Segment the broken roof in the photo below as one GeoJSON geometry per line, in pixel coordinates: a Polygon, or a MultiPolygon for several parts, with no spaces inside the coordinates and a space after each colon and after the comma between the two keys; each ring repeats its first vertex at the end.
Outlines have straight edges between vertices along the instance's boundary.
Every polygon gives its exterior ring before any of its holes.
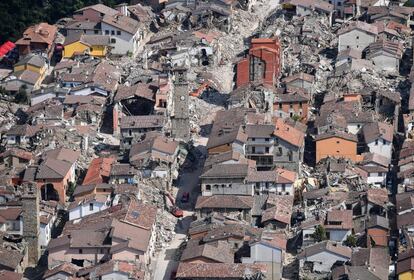
{"type": "Polygon", "coordinates": [[[49,46],[52,45],[55,39],[57,31],[57,27],[53,25],[50,25],[46,23],[39,23],[39,24],[32,26],[31,26],[24,31],[23,36],[23,37],[16,42],[16,45],[29,45],[31,42],[36,43],[45,43],[49,45],[49,46]]]}
{"type": "Polygon", "coordinates": [[[119,87],[116,94],[114,98],[114,101],[119,101],[127,99],[134,97],[139,97],[152,101],[154,101],[155,91],[158,89],[152,84],[138,83],[138,84],[131,86],[127,86],[123,85],[119,86],[119,87]]]}
{"type": "Polygon", "coordinates": [[[120,128],[122,129],[147,128],[161,128],[164,126],[165,118],[163,115],[144,115],[140,116],[123,116],[121,119],[120,128]]]}
{"type": "Polygon", "coordinates": [[[362,21],[352,21],[340,29],[338,30],[337,35],[339,36],[354,30],[357,29],[363,31],[367,33],[375,36],[378,35],[378,30],[376,26],[362,21]]]}
{"type": "MultiPolygon", "coordinates": [[[[86,268],[84,272],[89,272],[89,278],[92,279],[102,278],[106,275],[110,275],[119,272],[123,274],[127,274],[130,279],[135,279],[137,280],[144,279],[145,275],[145,271],[141,267],[140,263],[130,263],[125,261],[119,260],[109,260],[109,261],[95,266],[92,268],[86,268]]],[[[79,277],[83,275],[81,270],[79,277]]]]}
{"type": "Polygon", "coordinates": [[[308,74],[304,72],[301,72],[294,74],[290,76],[283,78],[282,81],[286,83],[290,83],[294,81],[299,79],[300,80],[306,81],[310,83],[313,83],[315,79],[316,78],[312,75],[308,74]]]}
{"type": "Polygon", "coordinates": [[[377,56],[381,56],[382,55],[391,57],[399,59],[401,59],[404,51],[402,43],[381,39],[382,40],[378,40],[375,42],[370,44],[366,49],[366,55],[367,59],[371,59],[377,56]]]}
{"type": "Polygon", "coordinates": [[[30,161],[33,157],[32,153],[19,148],[9,148],[4,152],[0,154],[0,158],[4,158],[10,156],[16,157],[22,159],[30,161]]]}
{"type": "Polygon", "coordinates": [[[53,268],[48,270],[44,273],[43,278],[48,278],[54,275],[61,273],[72,276],[78,271],[79,267],[71,263],[65,262],[53,268]]]}
{"type": "Polygon", "coordinates": [[[362,51],[356,49],[350,48],[348,49],[346,49],[339,52],[337,56],[337,61],[340,60],[349,58],[360,59],[362,56],[362,51]]]}
{"type": "Polygon", "coordinates": [[[403,192],[405,193],[400,193],[396,194],[396,209],[397,213],[400,213],[408,210],[409,211],[414,210],[414,192],[403,192]]]}
{"type": "Polygon", "coordinates": [[[262,218],[262,222],[266,222],[274,220],[290,225],[293,208],[293,196],[281,195],[270,194],[267,203],[270,207],[266,209],[263,213],[262,218]]]}

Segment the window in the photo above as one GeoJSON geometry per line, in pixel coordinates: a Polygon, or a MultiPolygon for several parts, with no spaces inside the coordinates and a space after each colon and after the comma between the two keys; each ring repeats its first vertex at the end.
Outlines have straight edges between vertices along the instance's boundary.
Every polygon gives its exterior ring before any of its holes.
{"type": "Polygon", "coordinates": [[[361,126],[359,123],[357,126],[358,130],[361,126]]]}
{"type": "Polygon", "coordinates": [[[89,211],[93,211],[94,209],[94,205],[95,204],[91,203],[89,205],[89,211]]]}
{"type": "Polygon", "coordinates": [[[282,155],[282,148],[280,146],[278,149],[279,155],[282,155]]]}
{"type": "Polygon", "coordinates": [[[347,45],[347,49],[351,48],[349,47],[351,46],[347,45]]]}
{"type": "Polygon", "coordinates": [[[359,36],[356,36],[357,41],[359,38],[359,36]]]}
{"type": "Polygon", "coordinates": [[[282,104],[280,103],[278,104],[280,111],[282,108],[282,104]]]}
{"type": "Polygon", "coordinates": [[[111,30],[111,35],[115,35],[115,31],[113,30],[111,30]]]}
{"type": "Polygon", "coordinates": [[[105,30],[105,35],[109,35],[109,30],[105,30]]]}
{"type": "Polygon", "coordinates": [[[375,140],[375,144],[377,147],[378,143],[378,139],[375,140]]]}
{"type": "Polygon", "coordinates": [[[118,30],[117,33],[117,35],[121,35],[121,31],[118,30]]]}
{"type": "Polygon", "coordinates": [[[265,152],[268,153],[269,153],[269,147],[265,147],[265,152]]]}
{"type": "Polygon", "coordinates": [[[132,129],[128,130],[128,135],[131,136],[132,136],[132,130],[130,130],[132,129]]]}
{"type": "Polygon", "coordinates": [[[116,39],[112,38],[111,39],[111,44],[115,44],[116,43],[116,39]]]}
{"type": "Polygon", "coordinates": [[[81,249],[79,249],[79,254],[83,254],[83,250],[81,249]]]}
{"type": "Polygon", "coordinates": [[[265,138],[265,141],[268,142],[271,140],[269,138],[265,138]]]}
{"type": "Polygon", "coordinates": [[[252,141],[255,141],[255,138],[252,138],[252,141]]]}
{"type": "Polygon", "coordinates": [[[222,184],[221,187],[224,188],[225,188],[225,184],[222,184]]]}
{"type": "Polygon", "coordinates": [[[338,2],[338,6],[341,6],[343,4],[340,2],[338,2]]]}
{"type": "Polygon", "coordinates": [[[255,147],[252,147],[252,153],[254,154],[256,152],[255,147]]]}
{"type": "Polygon", "coordinates": [[[238,243],[234,243],[234,249],[238,249],[238,243]]]}
{"type": "Polygon", "coordinates": [[[211,185],[206,185],[206,191],[211,191],[211,185]]]}
{"type": "Polygon", "coordinates": [[[291,108],[293,108],[293,103],[291,101],[289,104],[290,109],[291,108]]]}
{"type": "Polygon", "coordinates": [[[383,176],[382,172],[380,172],[379,171],[378,176],[382,177],[380,176],[383,176]]]}
{"type": "Polygon", "coordinates": [[[282,190],[283,192],[286,191],[286,184],[282,184],[282,190]]]}
{"type": "Polygon", "coordinates": [[[94,34],[99,34],[99,30],[94,30],[94,34]]]}
{"type": "Polygon", "coordinates": [[[383,144],[386,145],[386,141],[387,140],[383,139],[383,144]]]}
{"type": "Polygon", "coordinates": [[[303,104],[302,106],[302,102],[299,102],[299,107],[302,108],[303,104]]]}
{"type": "Polygon", "coordinates": [[[336,141],[337,144],[340,144],[340,141],[336,141]]]}

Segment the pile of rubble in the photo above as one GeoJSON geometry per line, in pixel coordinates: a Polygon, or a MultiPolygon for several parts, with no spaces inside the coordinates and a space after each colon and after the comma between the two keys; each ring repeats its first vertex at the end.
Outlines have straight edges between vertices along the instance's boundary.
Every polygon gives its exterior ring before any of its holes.
{"type": "Polygon", "coordinates": [[[175,228],[177,219],[167,211],[160,211],[158,212],[157,221],[157,230],[156,228],[157,236],[157,241],[156,245],[157,249],[161,249],[166,247],[170,241],[174,238],[175,232],[175,228]]]}

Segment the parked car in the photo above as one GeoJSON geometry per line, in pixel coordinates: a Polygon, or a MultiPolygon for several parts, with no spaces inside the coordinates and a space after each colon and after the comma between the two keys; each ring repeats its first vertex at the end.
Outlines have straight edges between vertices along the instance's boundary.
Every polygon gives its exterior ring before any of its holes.
{"type": "Polygon", "coordinates": [[[190,202],[189,201],[189,196],[190,196],[189,192],[184,192],[181,198],[181,202],[184,203],[190,202]]]}
{"type": "Polygon", "coordinates": [[[183,210],[175,206],[173,206],[170,211],[171,211],[171,212],[175,217],[179,218],[183,217],[183,210]]]}

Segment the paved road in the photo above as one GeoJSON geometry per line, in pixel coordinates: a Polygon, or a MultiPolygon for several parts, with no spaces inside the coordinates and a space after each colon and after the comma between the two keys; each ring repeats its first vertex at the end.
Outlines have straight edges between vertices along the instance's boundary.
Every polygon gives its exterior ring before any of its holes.
{"type": "Polygon", "coordinates": [[[177,270],[178,262],[175,257],[181,244],[186,241],[188,229],[192,219],[193,211],[197,196],[198,196],[199,192],[198,184],[204,163],[206,138],[201,138],[196,141],[195,146],[200,152],[201,156],[198,160],[198,163],[195,169],[184,173],[180,175],[177,185],[176,194],[177,192],[176,200],[180,208],[184,209],[184,217],[177,224],[175,230],[176,234],[168,246],[168,247],[159,252],[156,263],[154,267],[154,280],[165,280],[169,279],[172,272],[177,270]],[[184,191],[190,193],[190,202],[185,204],[180,204],[180,199],[184,191]]]}
{"type": "Polygon", "coordinates": [[[176,230],[176,234],[173,239],[170,243],[168,247],[159,252],[157,257],[157,261],[154,267],[154,280],[166,280],[170,279],[171,273],[176,270],[178,266],[178,262],[175,256],[178,252],[177,248],[178,249],[182,243],[186,240],[187,236],[188,229],[192,219],[192,212],[186,211],[184,213],[185,218],[182,218],[181,226],[177,225],[180,223],[177,223],[176,230]]]}

